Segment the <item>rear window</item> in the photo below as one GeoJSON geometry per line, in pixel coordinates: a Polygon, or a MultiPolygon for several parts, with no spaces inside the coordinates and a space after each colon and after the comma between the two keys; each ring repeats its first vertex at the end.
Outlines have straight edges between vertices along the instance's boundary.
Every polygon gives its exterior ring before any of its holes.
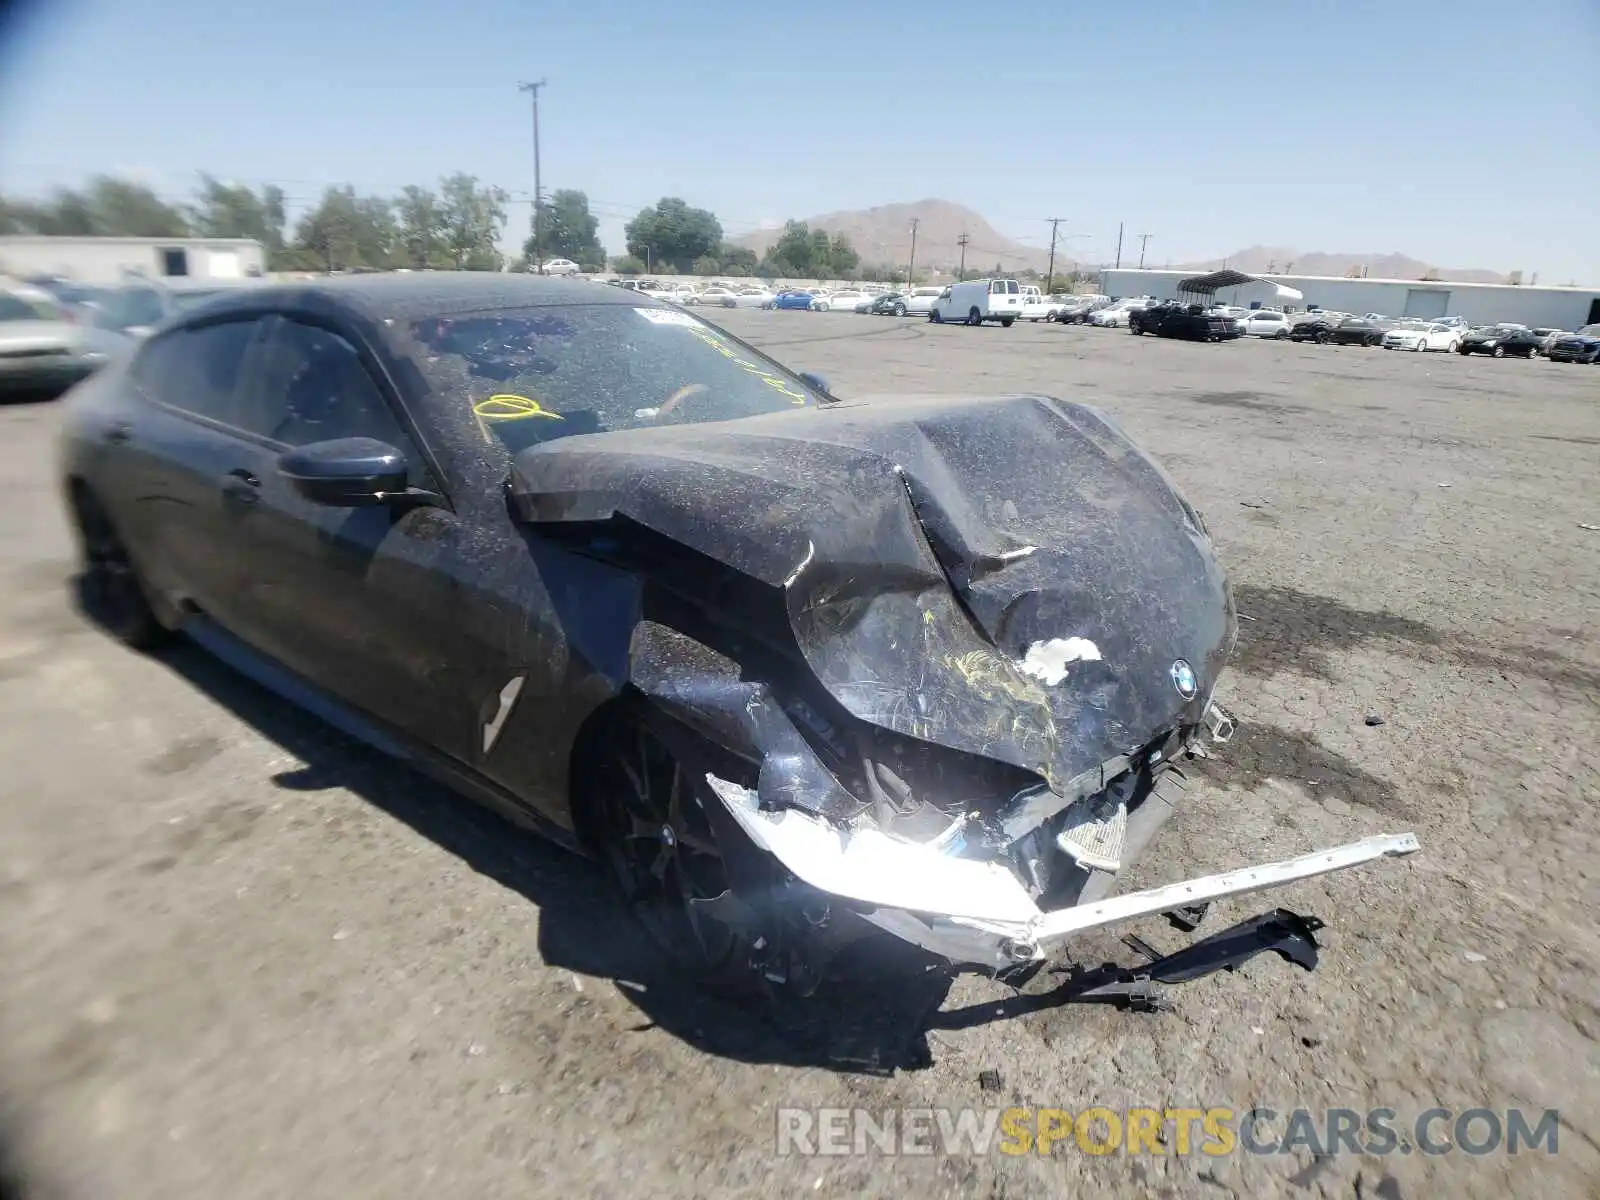
{"type": "Polygon", "coordinates": [[[411,349],[433,390],[450,402],[468,406],[486,438],[514,453],[531,445],[563,436],[649,426],[729,420],[823,402],[824,398],[775,363],[687,313],[672,309],[621,304],[515,308],[426,318],[410,324],[411,349]]]}
{"type": "Polygon", "coordinates": [[[221,294],[221,290],[184,290],[172,292],[171,300],[174,309],[178,311],[187,311],[216,297],[221,294]]]}

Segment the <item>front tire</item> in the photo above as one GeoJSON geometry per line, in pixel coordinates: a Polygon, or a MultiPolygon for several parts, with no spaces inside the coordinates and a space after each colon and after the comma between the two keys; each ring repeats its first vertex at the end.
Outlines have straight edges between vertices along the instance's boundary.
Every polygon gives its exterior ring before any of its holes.
{"type": "Polygon", "coordinates": [[[1013,325],[1015,318],[1002,318],[1000,323],[1003,328],[1009,328],[1013,325]]]}
{"type": "Polygon", "coordinates": [[[721,803],[707,785],[673,756],[661,727],[666,720],[639,703],[607,716],[583,738],[579,789],[583,832],[615,883],[622,901],[672,967],[714,987],[744,991],[760,986],[751,964],[753,945],[749,936],[717,920],[696,902],[712,901],[729,891],[728,873],[705,806],[721,803]]]}
{"type": "Polygon", "coordinates": [[[982,315],[980,309],[976,307],[972,307],[969,311],[965,323],[970,326],[981,326],[982,320],[982,315]]]}
{"type": "Polygon", "coordinates": [[[89,617],[130,647],[141,650],[153,650],[168,640],[171,633],[158,619],[148,597],[148,590],[104,507],[85,485],[75,485],[71,495],[72,512],[80,547],[79,597],[82,608],[89,617]]]}
{"type": "Polygon", "coordinates": [[[1504,347],[1500,345],[1496,345],[1492,351],[1492,356],[1497,359],[1505,357],[1506,352],[1504,347]]]}
{"type": "Polygon", "coordinates": [[[893,307],[893,312],[896,317],[905,317],[907,314],[907,307],[902,303],[898,303],[893,307]]]}

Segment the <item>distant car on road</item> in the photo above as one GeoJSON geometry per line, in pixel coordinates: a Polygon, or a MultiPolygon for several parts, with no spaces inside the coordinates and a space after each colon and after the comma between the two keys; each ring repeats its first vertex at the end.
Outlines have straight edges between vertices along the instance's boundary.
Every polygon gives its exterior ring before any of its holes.
{"type": "Polygon", "coordinates": [[[1600,360],[1600,324],[1590,324],[1581,328],[1574,333],[1565,335],[1557,339],[1549,349],[1547,356],[1553,362],[1595,363],[1600,360]]]}
{"type": "Polygon", "coordinates": [[[1339,321],[1332,327],[1328,340],[1335,344],[1346,345],[1359,345],[1367,347],[1379,347],[1392,324],[1387,318],[1368,316],[1350,316],[1339,321]]]}
{"type": "Polygon", "coordinates": [[[1198,304],[1184,304],[1178,301],[1163,301],[1142,308],[1130,309],[1127,315],[1127,322],[1130,333],[1136,336],[1146,334],[1197,341],[1218,342],[1239,336],[1237,324],[1233,318],[1198,304]]]}
{"type": "Polygon", "coordinates": [[[545,261],[540,269],[539,273],[552,276],[578,275],[582,269],[578,263],[566,258],[553,258],[545,261]]]}
{"type": "Polygon", "coordinates": [[[737,291],[734,295],[733,308],[770,308],[774,297],[773,292],[765,287],[747,287],[737,291]]]}
{"type": "Polygon", "coordinates": [[[1437,351],[1452,352],[1458,348],[1461,336],[1460,332],[1449,326],[1431,322],[1405,321],[1385,333],[1381,343],[1383,348],[1416,352],[1437,351]]]}
{"type": "Polygon", "coordinates": [[[1458,352],[1463,355],[1483,353],[1496,358],[1502,358],[1508,355],[1532,358],[1539,356],[1543,339],[1536,336],[1533,330],[1525,326],[1512,324],[1500,324],[1473,329],[1465,335],[1458,346],[1458,352]]]}
{"type": "Polygon", "coordinates": [[[813,302],[813,293],[805,290],[781,291],[773,299],[771,306],[774,310],[810,310],[813,302]]]}
{"type": "Polygon", "coordinates": [[[850,290],[846,290],[814,297],[811,306],[815,311],[824,312],[833,311],[852,312],[856,311],[856,306],[870,299],[862,292],[850,290]]]}
{"type": "Polygon", "coordinates": [[[1247,336],[1281,340],[1288,340],[1292,325],[1286,313],[1275,310],[1255,310],[1247,312],[1236,319],[1241,336],[1247,336]]]}
{"type": "Polygon", "coordinates": [[[735,307],[735,294],[731,289],[714,287],[710,287],[688,297],[683,303],[690,305],[721,307],[735,307]]]}

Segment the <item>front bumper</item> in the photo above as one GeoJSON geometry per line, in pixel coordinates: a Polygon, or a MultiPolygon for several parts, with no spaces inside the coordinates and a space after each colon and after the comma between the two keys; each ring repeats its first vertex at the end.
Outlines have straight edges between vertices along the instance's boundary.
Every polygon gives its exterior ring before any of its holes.
{"type": "Polygon", "coordinates": [[[1041,911],[1013,873],[997,863],[956,857],[935,846],[910,843],[873,829],[845,831],[819,817],[794,809],[762,810],[754,791],[708,774],[707,783],[749,839],[806,885],[850,903],[867,922],[957,964],[999,970],[1041,960],[1050,948],[1088,930],[1232,896],[1248,894],[1384,858],[1407,855],[1421,848],[1412,833],[1377,836],[1286,860],[1193,879],[1049,912],[1041,911]]]}

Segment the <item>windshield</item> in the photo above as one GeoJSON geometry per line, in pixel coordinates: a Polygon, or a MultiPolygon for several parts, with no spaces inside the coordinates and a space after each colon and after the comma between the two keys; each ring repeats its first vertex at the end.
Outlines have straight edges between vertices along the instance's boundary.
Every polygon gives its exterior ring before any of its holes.
{"type": "Polygon", "coordinates": [[[576,305],[498,310],[423,319],[410,324],[424,372],[435,391],[470,404],[485,433],[513,453],[537,443],[564,436],[648,426],[729,420],[824,402],[825,398],[775,363],[687,313],[669,309],[623,305],[576,305]]]}
{"type": "Polygon", "coordinates": [[[101,301],[99,324],[115,330],[125,330],[133,327],[157,325],[164,319],[165,314],[160,295],[152,288],[132,288],[108,292],[101,301]]]}

